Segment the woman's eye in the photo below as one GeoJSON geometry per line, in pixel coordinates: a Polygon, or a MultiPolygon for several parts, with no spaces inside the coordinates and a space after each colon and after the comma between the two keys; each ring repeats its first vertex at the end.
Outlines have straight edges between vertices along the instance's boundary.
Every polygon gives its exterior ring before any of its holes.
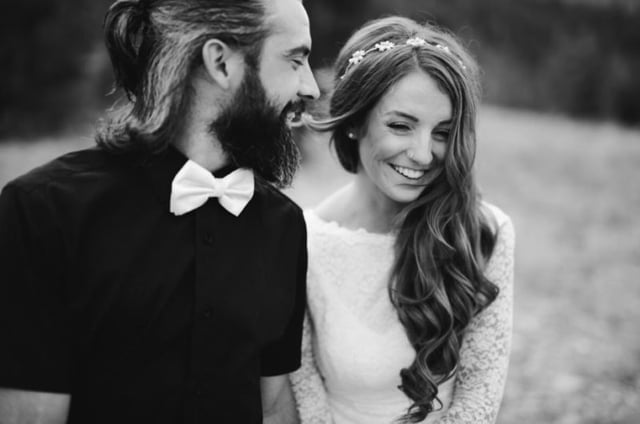
{"type": "Polygon", "coordinates": [[[434,132],[434,139],[445,142],[449,140],[449,135],[450,135],[449,131],[445,130],[442,130],[434,132]]]}
{"type": "Polygon", "coordinates": [[[388,126],[390,128],[393,130],[398,131],[408,131],[411,129],[410,126],[404,123],[389,123],[388,126]]]}

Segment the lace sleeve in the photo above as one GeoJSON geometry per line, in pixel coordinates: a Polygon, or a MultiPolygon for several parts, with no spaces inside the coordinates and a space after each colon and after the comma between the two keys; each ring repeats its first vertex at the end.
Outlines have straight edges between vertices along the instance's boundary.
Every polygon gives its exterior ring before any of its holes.
{"type": "Polygon", "coordinates": [[[307,314],[304,319],[300,369],[289,375],[301,424],[331,424],[332,420],[328,406],[324,384],[314,359],[312,343],[313,332],[312,323],[307,312],[307,314]]]}
{"type": "Polygon", "coordinates": [[[515,235],[511,220],[505,216],[504,221],[500,224],[495,248],[487,267],[486,276],[500,288],[499,296],[484,310],[472,319],[465,333],[461,348],[459,366],[455,377],[453,397],[449,409],[436,423],[441,424],[489,424],[495,422],[503,394],[506,378],[511,345],[513,302],[513,276],[515,235]]]}

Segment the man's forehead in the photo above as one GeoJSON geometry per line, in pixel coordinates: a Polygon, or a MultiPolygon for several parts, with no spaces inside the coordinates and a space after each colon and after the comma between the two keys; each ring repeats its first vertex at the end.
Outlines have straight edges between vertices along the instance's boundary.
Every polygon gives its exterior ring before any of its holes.
{"type": "Polygon", "coordinates": [[[291,38],[291,43],[299,43],[303,41],[310,42],[309,27],[310,29],[309,19],[301,0],[265,0],[267,12],[266,22],[269,32],[273,35],[285,35],[291,38]]]}

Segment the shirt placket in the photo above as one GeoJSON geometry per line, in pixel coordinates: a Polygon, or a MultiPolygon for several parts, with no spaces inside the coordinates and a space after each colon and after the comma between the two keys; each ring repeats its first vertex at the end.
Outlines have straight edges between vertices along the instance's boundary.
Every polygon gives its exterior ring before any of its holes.
{"type": "Polygon", "coordinates": [[[195,263],[194,306],[195,316],[192,334],[191,365],[191,394],[194,404],[194,422],[198,422],[198,413],[203,402],[215,402],[213,390],[215,377],[212,365],[216,363],[215,338],[216,331],[215,324],[220,321],[216,315],[215,297],[214,292],[219,280],[215,258],[220,257],[220,237],[216,237],[217,205],[213,203],[212,199],[196,211],[195,240],[195,263]]]}

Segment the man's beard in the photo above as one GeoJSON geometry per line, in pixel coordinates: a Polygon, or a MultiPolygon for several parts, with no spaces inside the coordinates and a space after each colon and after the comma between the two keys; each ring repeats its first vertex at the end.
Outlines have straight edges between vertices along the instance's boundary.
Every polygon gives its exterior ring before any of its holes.
{"type": "Polygon", "coordinates": [[[251,168],[257,175],[281,188],[290,185],[300,162],[300,152],[293,139],[291,131],[287,124],[287,112],[301,105],[290,103],[281,113],[268,101],[266,93],[256,70],[248,66],[245,77],[232,102],[210,126],[210,131],[215,135],[234,166],[251,168]]]}

